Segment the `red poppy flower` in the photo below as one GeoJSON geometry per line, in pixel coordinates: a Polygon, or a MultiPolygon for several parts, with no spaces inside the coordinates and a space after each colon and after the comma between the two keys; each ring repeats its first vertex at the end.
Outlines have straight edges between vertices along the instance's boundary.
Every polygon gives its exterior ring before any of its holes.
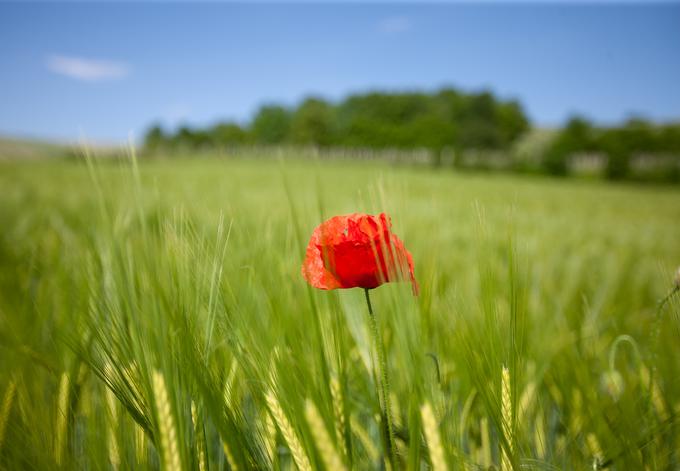
{"type": "Polygon", "coordinates": [[[402,241],[390,231],[391,219],[383,213],[378,216],[356,213],[347,215],[333,217],[315,228],[306,250],[306,257],[302,267],[302,273],[308,283],[314,287],[325,290],[356,287],[367,288],[374,288],[386,282],[405,280],[411,281],[414,291],[417,292],[417,285],[414,275],[414,266],[411,254],[406,250],[402,241]]]}

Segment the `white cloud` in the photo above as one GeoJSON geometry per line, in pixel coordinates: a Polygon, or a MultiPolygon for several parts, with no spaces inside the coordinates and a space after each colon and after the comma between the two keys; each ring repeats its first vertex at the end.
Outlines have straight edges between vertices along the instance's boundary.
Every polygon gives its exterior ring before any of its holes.
{"type": "Polygon", "coordinates": [[[116,79],[122,79],[129,75],[130,71],[130,67],[124,63],[104,60],[58,55],[52,55],[47,58],[46,66],[49,70],[55,73],[79,80],[88,81],[96,81],[116,79]]]}
{"type": "Polygon", "coordinates": [[[379,21],[377,27],[379,32],[389,34],[393,34],[402,33],[410,30],[412,27],[411,21],[406,17],[402,16],[386,17],[379,21]]]}

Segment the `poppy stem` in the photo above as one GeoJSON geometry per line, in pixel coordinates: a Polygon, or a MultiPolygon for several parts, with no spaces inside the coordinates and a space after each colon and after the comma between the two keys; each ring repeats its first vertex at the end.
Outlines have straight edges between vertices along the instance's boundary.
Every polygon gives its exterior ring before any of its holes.
{"type": "Polygon", "coordinates": [[[374,313],[370,299],[369,289],[365,287],[364,291],[369,313],[369,320],[371,332],[377,353],[378,359],[378,367],[379,371],[376,376],[378,383],[378,396],[382,414],[382,419],[383,433],[385,440],[386,452],[392,465],[392,469],[397,469],[397,462],[396,449],[394,445],[394,436],[393,423],[391,411],[391,402],[389,394],[390,385],[385,350],[379,331],[376,317],[374,313]]]}

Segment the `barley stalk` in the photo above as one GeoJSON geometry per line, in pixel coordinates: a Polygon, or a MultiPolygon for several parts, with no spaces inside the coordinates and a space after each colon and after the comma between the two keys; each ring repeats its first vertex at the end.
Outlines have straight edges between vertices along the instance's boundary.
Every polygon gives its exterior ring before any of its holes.
{"type": "Polygon", "coordinates": [[[199,417],[196,405],[193,400],[191,403],[191,414],[195,437],[196,439],[196,443],[198,458],[199,471],[206,471],[207,467],[206,463],[205,448],[205,444],[203,428],[202,424],[199,417]]]}
{"type": "Polygon", "coordinates": [[[438,424],[431,406],[429,402],[425,402],[421,407],[421,414],[423,429],[427,443],[433,470],[436,471],[443,471],[447,470],[444,452],[439,432],[438,424]]]}
{"type": "Polygon", "coordinates": [[[570,427],[570,432],[572,437],[576,437],[580,434],[583,425],[582,408],[583,402],[583,398],[581,392],[577,389],[572,390],[572,401],[570,427]]]}
{"type": "Polygon", "coordinates": [[[501,471],[508,471],[513,469],[512,465],[511,456],[514,446],[513,442],[514,438],[513,433],[513,420],[512,399],[510,371],[507,367],[503,366],[502,370],[501,385],[501,408],[502,432],[505,439],[501,446],[501,471]]]}
{"type": "Polygon", "coordinates": [[[544,459],[546,454],[545,445],[546,436],[545,433],[545,427],[543,418],[540,412],[538,412],[535,419],[534,434],[534,445],[536,452],[537,457],[540,459],[544,459]]]}
{"type": "MultiPolygon", "coordinates": [[[[227,409],[231,409],[233,398],[233,386],[235,378],[237,363],[233,361],[224,385],[223,394],[225,405],[227,409]]],[[[227,442],[223,438],[222,443],[223,451],[228,464],[231,471],[238,471],[239,467],[235,459],[232,451],[227,442]]]]}
{"type": "Polygon", "coordinates": [[[394,427],[398,429],[402,427],[401,412],[400,403],[399,405],[399,400],[396,394],[392,391],[390,393],[391,413],[394,427]]]}
{"type": "Polygon", "coordinates": [[[108,437],[108,443],[109,459],[112,466],[115,470],[120,464],[119,450],[116,435],[116,431],[118,427],[118,422],[117,399],[113,391],[107,388],[106,391],[106,400],[109,418],[108,437]]]}
{"type": "Polygon", "coordinates": [[[135,422],[134,427],[135,449],[137,459],[138,463],[144,463],[146,460],[146,437],[144,429],[140,425],[135,422]]]}
{"type": "Polygon", "coordinates": [[[481,457],[480,464],[486,469],[491,466],[491,448],[488,417],[484,417],[480,419],[481,448],[481,457]]]}
{"type": "Polygon", "coordinates": [[[0,449],[1,451],[4,439],[6,428],[7,423],[10,413],[16,390],[16,386],[13,380],[11,379],[3,398],[2,406],[0,410],[0,449]]]}
{"type": "Polygon", "coordinates": [[[139,369],[136,363],[134,362],[129,365],[129,366],[122,369],[123,378],[129,386],[132,392],[132,401],[136,408],[140,411],[145,410],[143,402],[144,402],[144,397],[140,390],[139,383],[139,369]]]}
{"type": "Polygon", "coordinates": [[[334,423],[337,442],[339,443],[340,449],[343,456],[347,456],[347,450],[345,442],[345,430],[346,428],[344,410],[344,403],[341,386],[336,376],[331,376],[331,395],[333,399],[333,408],[335,419],[334,423]]]}
{"type": "Polygon", "coordinates": [[[653,374],[650,373],[649,369],[644,366],[640,367],[640,376],[642,384],[648,388],[652,404],[661,421],[667,420],[668,416],[668,412],[660,389],[658,383],[654,378],[653,374]]]}
{"type": "Polygon", "coordinates": [[[177,471],[181,470],[181,464],[177,440],[177,435],[170,403],[165,381],[162,373],[158,371],[154,371],[152,376],[153,388],[157,409],[162,461],[165,469],[171,471],[177,471]]]}
{"type": "Polygon", "coordinates": [[[588,447],[590,452],[593,457],[593,468],[598,470],[599,465],[602,461],[603,457],[603,453],[600,445],[596,435],[592,433],[588,433],[586,439],[588,447]]]}
{"type": "Polygon", "coordinates": [[[531,408],[534,401],[536,390],[536,384],[532,381],[527,384],[520,397],[518,409],[517,414],[517,420],[519,424],[524,423],[525,419],[531,408]]]}
{"type": "Polygon", "coordinates": [[[313,402],[308,399],[305,405],[305,415],[316,444],[327,470],[343,471],[346,469],[337,451],[327,430],[322,418],[313,402]]]}
{"type": "Polygon", "coordinates": [[[233,404],[233,387],[235,379],[236,374],[237,362],[233,361],[226,379],[224,386],[224,398],[227,408],[231,409],[233,404]]]}
{"type": "Polygon", "coordinates": [[[226,441],[221,442],[223,446],[223,450],[231,471],[238,471],[239,468],[234,458],[233,454],[226,441]]]}
{"type": "Polygon", "coordinates": [[[378,451],[365,428],[360,424],[354,415],[350,415],[350,426],[352,430],[362,444],[372,463],[378,462],[379,455],[379,451],[378,451]]]}
{"type": "Polygon", "coordinates": [[[55,440],[55,459],[57,464],[61,465],[63,460],[64,447],[66,442],[69,396],[69,376],[65,371],[61,377],[59,387],[57,400],[55,440]]]}
{"type": "Polygon", "coordinates": [[[290,450],[294,460],[297,466],[300,471],[311,471],[311,465],[307,456],[293,428],[287,418],[278,400],[272,390],[269,390],[265,396],[268,407],[280,431],[290,450]]]}
{"type": "Polygon", "coordinates": [[[653,404],[660,419],[663,423],[669,419],[668,413],[658,382],[653,381],[651,386],[652,400],[653,404]]]}
{"type": "Polygon", "coordinates": [[[269,413],[265,413],[264,427],[264,445],[268,456],[272,465],[272,467],[275,462],[276,454],[276,432],[277,434],[276,426],[271,416],[269,413]]]}

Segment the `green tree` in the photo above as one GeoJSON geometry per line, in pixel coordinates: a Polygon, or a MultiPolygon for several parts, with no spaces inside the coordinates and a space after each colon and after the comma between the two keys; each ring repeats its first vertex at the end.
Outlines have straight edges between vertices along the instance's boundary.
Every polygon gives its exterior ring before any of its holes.
{"type": "Polygon", "coordinates": [[[233,123],[221,123],[214,126],[210,131],[211,138],[213,143],[218,146],[233,146],[246,144],[249,140],[249,132],[237,124],[233,123]]]}
{"type": "Polygon", "coordinates": [[[670,125],[661,126],[658,137],[659,143],[658,147],[661,152],[673,154],[680,158],[680,124],[668,124],[670,125]]]}
{"type": "Polygon", "coordinates": [[[185,125],[179,128],[179,129],[172,139],[173,146],[177,148],[188,149],[192,149],[207,148],[211,146],[211,140],[208,132],[200,129],[193,129],[185,125]]]}
{"type": "Polygon", "coordinates": [[[594,133],[594,129],[591,123],[583,117],[572,117],[568,122],[564,129],[560,132],[546,151],[542,162],[544,170],[550,174],[559,176],[566,175],[569,169],[569,160],[572,155],[577,152],[588,151],[593,151],[597,149],[594,133]]]}
{"type": "Polygon", "coordinates": [[[263,144],[279,144],[285,142],[289,137],[291,122],[291,114],[286,108],[276,105],[265,105],[259,109],[251,124],[251,133],[256,142],[263,144]]]}
{"type": "Polygon", "coordinates": [[[500,130],[503,147],[508,147],[522,135],[528,131],[530,127],[530,123],[523,110],[521,105],[516,101],[505,102],[498,104],[496,112],[498,125],[500,130]]]}
{"type": "Polygon", "coordinates": [[[494,97],[488,92],[483,92],[465,97],[459,110],[457,118],[460,124],[460,140],[459,145],[463,148],[486,149],[497,149],[502,147],[502,134],[499,128],[496,117],[496,105],[494,97]]]}
{"type": "Polygon", "coordinates": [[[607,155],[607,163],[605,169],[605,175],[607,179],[617,180],[625,178],[629,175],[630,170],[631,152],[630,144],[627,140],[625,129],[614,128],[603,131],[598,140],[597,147],[607,155]]]}
{"type": "Polygon", "coordinates": [[[290,131],[290,140],[297,144],[309,144],[321,146],[326,146],[331,144],[333,139],[334,117],[334,111],[332,106],[327,102],[319,98],[310,97],[306,99],[294,112],[291,120],[290,131]]]}
{"type": "Polygon", "coordinates": [[[160,125],[157,124],[150,127],[147,131],[144,138],[144,149],[150,152],[156,152],[161,148],[167,146],[167,138],[164,131],[160,125]]]}

